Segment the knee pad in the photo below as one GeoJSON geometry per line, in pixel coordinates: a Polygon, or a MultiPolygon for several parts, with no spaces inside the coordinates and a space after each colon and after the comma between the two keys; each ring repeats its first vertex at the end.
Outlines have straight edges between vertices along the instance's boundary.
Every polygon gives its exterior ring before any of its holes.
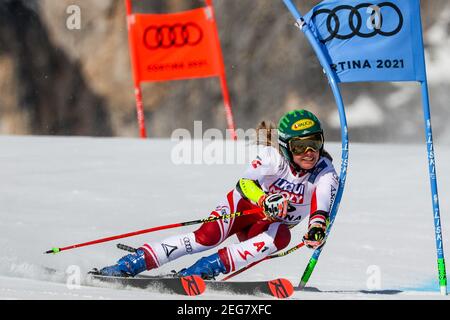
{"type": "Polygon", "coordinates": [[[194,231],[195,239],[197,243],[207,247],[214,246],[218,245],[221,241],[221,230],[218,224],[218,222],[211,222],[209,223],[204,223],[198,230],[194,231]]]}

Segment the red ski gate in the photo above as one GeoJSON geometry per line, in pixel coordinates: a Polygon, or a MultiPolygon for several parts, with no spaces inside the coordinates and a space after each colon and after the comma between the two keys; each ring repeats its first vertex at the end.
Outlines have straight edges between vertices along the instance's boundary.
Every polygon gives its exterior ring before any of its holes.
{"type": "Polygon", "coordinates": [[[147,137],[142,97],[141,82],[181,80],[208,77],[219,77],[222,90],[228,128],[232,137],[236,139],[233,115],[226,80],[225,69],[211,0],[206,0],[208,6],[183,12],[164,14],[148,14],[132,13],[132,5],[131,0],[126,0],[129,45],[134,81],[138,122],[141,138],[147,137]]]}

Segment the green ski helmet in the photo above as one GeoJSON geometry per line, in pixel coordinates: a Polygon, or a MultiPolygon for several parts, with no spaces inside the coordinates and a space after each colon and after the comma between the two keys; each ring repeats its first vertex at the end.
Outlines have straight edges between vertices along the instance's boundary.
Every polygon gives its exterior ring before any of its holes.
{"type": "MultiPolygon", "coordinates": [[[[298,138],[309,136],[316,134],[320,134],[322,137],[322,141],[324,141],[323,134],[323,130],[319,119],[311,112],[302,108],[301,110],[294,110],[287,113],[280,118],[278,125],[278,140],[280,149],[284,157],[297,168],[293,161],[292,153],[289,148],[289,141],[293,138],[300,137],[298,138]]],[[[322,155],[323,145],[320,151],[322,155]]]]}

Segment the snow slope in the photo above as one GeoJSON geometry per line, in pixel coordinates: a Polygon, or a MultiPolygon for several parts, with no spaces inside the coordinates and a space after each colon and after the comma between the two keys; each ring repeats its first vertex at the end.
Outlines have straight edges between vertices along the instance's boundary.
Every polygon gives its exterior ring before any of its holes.
{"type": "MultiPolygon", "coordinates": [[[[43,255],[48,249],[156,226],[206,217],[223,195],[234,186],[245,165],[174,165],[170,157],[175,143],[168,140],[147,140],[112,138],[79,138],[0,136],[0,299],[187,299],[182,297],[135,289],[120,290],[112,286],[92,287],[83,275],[92,268],[111,264],[125,253],[115,248],[114,242],[67,251],[56,255],[43,255]],[[62,272],[53,274],[45,271],[45,267],[54,268],[62,272]],[[76,286],[79,273],[82,285],[76,286]]],[[[425,145],[385,145],[351,144],[348,178],[342,203],[330,238],[308,285],[317,288],[323,292],[295,292],[293,299],[450,299],[439,295],[433,223],[425,145]]],[[[297,284],[311,253],[309,249],[303,248],[288,256],[263,263],[238,276],[235,280],[254,280],[284,277],[297,284]]],[[[435,145],[445,253],[450,257],[450,146],[435,145]]],[[[119,241],[136,247],[151,239],[157,239],[196,228],[192,226],[124,239],[119,241]]],[[[184,257],[149,274],[164,273],[187,266],[202,255],[184,257]]],[[[327,148],[335,158],[335,167],[340,170],[340,144],[328,143],[327,148]]],[[[293,228],[292,246],[300,241],[306,225],[293,228]]],[[[228,295],[218,292],[207,292],[202,299],[229,299],[228,295]]],[[[233,295],[234,299],[255,299],[255,297],[233,295]]]]}

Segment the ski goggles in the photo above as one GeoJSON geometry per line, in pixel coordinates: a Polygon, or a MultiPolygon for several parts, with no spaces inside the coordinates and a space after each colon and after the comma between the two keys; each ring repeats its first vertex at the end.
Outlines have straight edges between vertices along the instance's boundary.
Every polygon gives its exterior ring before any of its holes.
{"type": "Polygon", "coordinates": [[[294,154],[301,154],[309,150],[311,150],[315,152],[318,152],[323,147],[324,141],[322,133],[318,133],[313,135],[304,137],[298,137],[292,138],[289,142],[289,150],[294,154]]]}

